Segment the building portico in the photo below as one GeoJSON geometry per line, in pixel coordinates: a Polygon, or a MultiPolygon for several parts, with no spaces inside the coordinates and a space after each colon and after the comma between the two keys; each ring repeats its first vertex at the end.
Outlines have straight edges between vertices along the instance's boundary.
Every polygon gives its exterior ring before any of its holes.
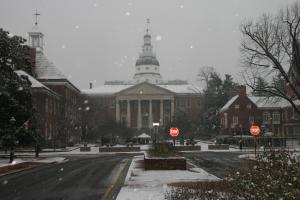
{"type": "Polygon", "coordinates": [[[170,123],[173,115],[174,115],[174,95],[172,92],[146,82],[142,83],[126,89],[120,92],[116,96],[116,121],[125,125],[125,123],[128,127],[140,129],[145,128],[152,128],[153,122],[159,122],[162,126],[170,123]]]}

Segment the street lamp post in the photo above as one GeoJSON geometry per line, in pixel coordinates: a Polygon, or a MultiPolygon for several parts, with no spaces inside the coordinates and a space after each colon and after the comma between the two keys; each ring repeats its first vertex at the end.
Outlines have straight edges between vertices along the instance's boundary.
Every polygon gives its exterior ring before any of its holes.
{"type": "Polygon", "coordinates": [[[14,158],[14,154],[15,138],[15,130],[16,132],[15,123],[16,121],[14,117],[11,117],[10,121],[11,129],[11,142],[10,146],[11,144],[10,149],[10,158],[9,162],[12,163],[14,158]]]}
{"type": "Polygon", "coordinates": [[[157,136],[158,129],[159,125],[159,123],[153,123],[154,131],[154,144],[156,144],[157,136]]]}

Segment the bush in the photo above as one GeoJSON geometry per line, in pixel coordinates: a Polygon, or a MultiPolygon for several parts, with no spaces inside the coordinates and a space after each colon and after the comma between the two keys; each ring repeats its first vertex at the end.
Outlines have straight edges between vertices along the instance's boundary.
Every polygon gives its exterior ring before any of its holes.
{"type": "Polygon", "coordinates": [[[174,156],[176,152],[175,151],[173,147],[168,143],[156,143],[154,144],[153,145],[153,149],[150,149],[149,152],[150,156],[159,157],[165,157],[174,156]]]}
{"type": "Polygon", "coordinates": [[[203,184],[198,187],[173,187],[170,191],[165,194],[166,199],[171,200],[198,199],[209,199],[238,200],[242,199],[253,200],[266,200],[270,199],[285,200],[293,200],[300,199],[300,167],[299,156],[286,151],[272,151],[263,155],[259,155],[256,161],[251,162],[246,168],[240,171],[233,171],[227,175],[222,184],[226,183],[226,186],[222,188],[218,187],[218,182],[214,185],[209,186],[203,184]]]}

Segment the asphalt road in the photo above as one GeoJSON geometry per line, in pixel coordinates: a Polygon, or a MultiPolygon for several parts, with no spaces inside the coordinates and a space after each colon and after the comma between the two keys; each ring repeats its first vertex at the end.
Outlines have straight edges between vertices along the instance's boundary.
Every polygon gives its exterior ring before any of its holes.
{"type": "Polygon", "coordinates": [[[225,175],[231,170],[238,170],[248,164],[249,164],[248,161],[238,158],[238,156],[242,154],[241,153],[233,152],[201,152],[197,153],[182,153],[185,157],[189,159],[196,165],[210,173],[220,178],[224,178],[225,175]]]}
{"type": "Polygon", "coordinates": [[[111,185],[114,178],[115,180],[114,174],[124,159],[131,159],[131,155],[110,155],[108,156],[102,156],[94,157],[96,156],[82,157],[71,157],[69,161],[63,163],[44,165],[36,168],[23,171],[22,172],[0,177],[0,199],[3,200],[92,200],[96,199],[99,200],[111,185]]]}

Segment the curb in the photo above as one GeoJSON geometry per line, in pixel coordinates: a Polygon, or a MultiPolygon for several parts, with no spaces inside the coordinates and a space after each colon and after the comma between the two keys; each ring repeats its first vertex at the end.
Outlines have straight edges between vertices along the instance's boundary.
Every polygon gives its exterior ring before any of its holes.
{"type": "Polygon", "coordinates": [[[122,178],[127,170],[126,169],[128,168],[129,164],[129,159],[125,159],[121,162],[124,162],[125,160],[125,164],[118,170],[118,174],[114,177],[116,177],[112,184],[111,185],[106,191],[102,197],[101,200],[105,200],[114,199],[118,196],[112,196],[114,190],[118,189],[119,184],[122,184],[119,182],[123,179],[122,178]]]}

